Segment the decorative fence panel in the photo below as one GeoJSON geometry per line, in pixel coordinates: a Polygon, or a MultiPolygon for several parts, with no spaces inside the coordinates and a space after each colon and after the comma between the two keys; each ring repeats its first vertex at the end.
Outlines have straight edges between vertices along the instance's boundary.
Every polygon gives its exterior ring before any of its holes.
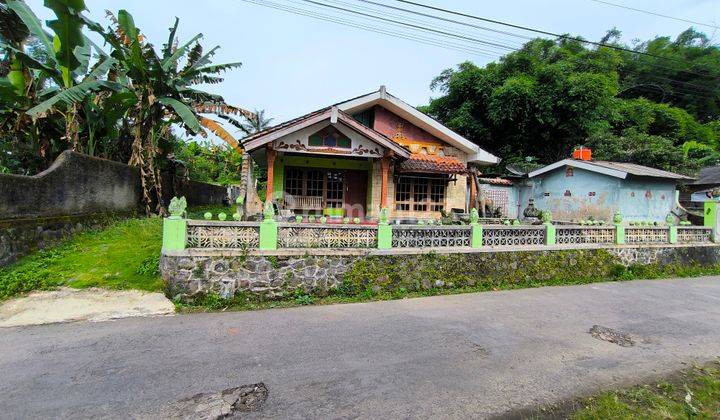
{"type": "Polygon", "coordinates": [[[280,224],[278,231],[278,246],[281,248],[375,248],[377,245],[377,226],[363,226],[341,225],[336,226],[304,224],[299,225],[285,224],[280,224]]]}
{"type": "Polygon", "coordinates": [[[546,227],[542,226],[511,226],[495,227],[483,227],[483,245],[492,246],[538,245],[545,244],[546,227]]]}
{"type": "Polygon", "coordinates": [[[406,248],[443,247],[469,247],[471,243],[471,226],[455,226],[451,225],[443,226],[426,226],[396,225],[392,227],[392,247],[406,248]]]}
{"type": "Polygon", "coordinates": [[[194,220],[189,220],[187,226],[187,241],[186,243],[188,248],[257,248],[259,245],[259,223],[247,222],[196,221],[194,220]]]}
{"type": "Polygon", "coordinates": [[[712,229],[704,227],[682,226],[677,227],[677,237],[678,243],[707,243],[711,242],[712,238],[712,229]]]}
{"type": "Polygon", "coordinates": [[[629,227],[625,229],[625,242],[628,244],[665,244],[669,242],[669,229],[662,227],[629,227]]]}
{"type": "Polygon", "coordinates": [[[565,226],[560,226],[556,228],[556,238],[557,244],[614,244],[616,239],[616,227],[611,227],[565,226]]]}

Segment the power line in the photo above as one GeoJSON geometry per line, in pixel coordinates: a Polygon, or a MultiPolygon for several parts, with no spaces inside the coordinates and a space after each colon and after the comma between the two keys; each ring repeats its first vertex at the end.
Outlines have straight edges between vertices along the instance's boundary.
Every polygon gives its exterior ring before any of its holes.
{"type": "Polygon", "coordinates": [[[685,19],[663,14],[647,10],[632,7],[606,1],[602,0],[589,0],[594,2],[612,6],[625,9],[647,14],[653,15],[659,17],[665,18],[687,23],[704,26],[715,29],[720,29],[718,26],[701,22],[685,19]]]}
{"type": "MultiPolygon", "coordinates": [[[[483,43],[485,47],[493,48],[497,45],[506,50],[516,51],[520,48],[489,42],[469,36],[458,35],[448,30],[435,30],[429,27],[426,22],[420,22],[420,25],[411,25],[406,22],[389,19],[384,17],[310,0],[301,0],[302,2],[358,15],[362,18],[368,18],[382,21],[397,26],[407,26],[411,30],[427,32],[444,37],[458,38],[461,42],[471,40],[475,45],[465,45],[443,41],[439,39],[426,37],[415,34],[399,33],[386,29],[364,25],[354,21],[349,21],[338,17],[317,13],[311,10],[296,8],[282,4],[261,0],[242,0],[251,3],[286,11],[292,13],[332,22],[343,25],[367,30],[373,32],[401,38],[425,44],[462,52],[468,52],[480,55],[498,56],[495,53],[477,48],[477,42],[483,43]]],[[[708,93],[705,86],[695,85],[688,82],[670,79],[660,76],[653,76],[675,84],[674,89],[680,90],[680,86],[685,86],[685,90],[697,95],[708,93]]],[[[694,72],[664,66],[654,63],[646,63],[651,66],[663,67],[675,71],[683,71],[689,74],[694,72]]],[[[326,0],[342,4],[349,4],[336,0],[326,0]]],[[[375,10],[359,8],[363,10],[381,13],[375,10]]],[[[359,0],[364,2],[386,6],[378,3],[359,0]]],[[[287,0],[297,4],[299,0],[287,0]]],[[[422,14],[429,17],[434,15],[422,14]]],[[[395,8],[404,11],[407,9],[395,8]]],[[[702,77],[708,76],[695,74],[702,77]]],[[[401,19],[406,17],[400,17],[393,15],[401,19]]]]}
{"type": "Polygon", "coordinates": [[[364,3],[371,4],[399,11],[401,11],[435,19],[470,27],[477,29],[494,32],[527,40],[532,40],[532,37],[521,35],[514,33],[486,27],[472,24],[456,20],[445,18],[439,16],[433,15],[411,10],[389,5],[368,0],[357,0],[364,3]]]}
{"type": "Polygon", "coordinates": [[[470,41],[486,45],[494,46],[500,48],[506,49],[513,52],[516,49],[504,45],[486,41],[477,38],[454,34],[454,33],[426,28],[421,26],[404,22],[373,15],[358,11],[341,7],[319,2],[314,0],[303,0],[305,2],[325,7],[339,10],[347,12],[388,22],[424,31],[433,32],[467,41],[470,41]]]}
{"type": "Polygon", "coordinates": [[[496,53],[459,44],[444,44],[441,40],[410,34],[394,32],[380,28],[370,26],[327,15],[325,15],[272,2],[263,0],[241,0],[245,2],[287,12],[294,14],[313,18],[359,29],[409,40],[424,44],[461,52],[465,52],[492,57],[498,56],[496,53]]]}
{"type": "MultiPolygon", "coordinates": [[[[408,0],[394,0],[398,2],[445,13],[464,17],[510,27],[514,28],[567,40],[575,41],[592,45],[609,48],[630,53],[648,56],[660,59],[684,63],[684,60],[675,59],[654,54],[643,51],[639,51],[615,45],[586,40],[582,38],[559,34],[543,30],[482,17],[424,4],[408,0]]],[[[695,73],[697,75],[703,77],[708,76],[695,73]]]]}
{"type": "MultiPolygon", "coordinates": [[[[422,25],[431,25],[430,22],[421,20],[408,18],[407,16],[379,11],[375,9],[371,9],[343,1],[339,0],[325,0],[325,1],[350,7],[364,11],[370,11],[384,16],[388,16],[403,20],[405,22],[413,22],[422,25]]],[[[465,26],[481,29],[502,34],[509,34],[525,40],[532,40],[533,38],[508,32],[500,31],[476,25],[466,24],[465,26]]],[[[482,38],[486,40],[491,40],[499,42],[514,43],[512,46],[517,49],[520,45],[515,40],[511,40],[488,36],[482,38]]],[[[425,14],[420,14],[418,15],[429,17],[435,20],[443,20],[449,22],[465,24],[464,22],[454,21],[450,19],[443,19],[436,16],[425,14]]],[[[454,30],[445,26],[438,26],[436,25],[432,28],[449,31],[454,30]]],[[[386,5],[373,2],[368,3],[386,7],[386,5]]],[[[470,36],[475,36],[464,32],[457,32],[463,35],[470,36]]],[[[304,0],[288,0],[296,3],[304,0]]]]}

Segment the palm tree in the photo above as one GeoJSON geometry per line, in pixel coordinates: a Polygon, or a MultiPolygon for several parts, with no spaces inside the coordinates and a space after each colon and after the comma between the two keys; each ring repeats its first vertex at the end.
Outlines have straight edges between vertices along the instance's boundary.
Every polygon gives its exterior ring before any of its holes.
{"type": "Polygon", "coordinates": [[[265,118],[265,110],[258,110],[256,109],[253,116],[248,117],[244,123],[239,127],[241,131],[247,135],[253,134],[264,130],[270,127],[270,125],[274,118],[265,118]]]}

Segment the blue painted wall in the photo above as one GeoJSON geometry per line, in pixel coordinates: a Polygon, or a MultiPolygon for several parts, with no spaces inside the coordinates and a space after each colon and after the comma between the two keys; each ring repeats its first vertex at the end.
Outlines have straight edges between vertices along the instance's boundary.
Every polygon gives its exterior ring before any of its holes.
{"type": "Polygon", "coordinates": [[[520,189],[521,213],[527,205],[529,198],[533,198],[538,209],[552,211],[554,220],[579,220],[591,218],[610,221],[615,211],[620,210],[625,221],[639,220],[664,221],[675,205],[675,185],[674,181],[640,178],[633,178],[630,174],[627,179],[621,179],[573,167],[573,177],[566,176],[566,167],[562,167],[548,173],[529,179],[520,189]]]}

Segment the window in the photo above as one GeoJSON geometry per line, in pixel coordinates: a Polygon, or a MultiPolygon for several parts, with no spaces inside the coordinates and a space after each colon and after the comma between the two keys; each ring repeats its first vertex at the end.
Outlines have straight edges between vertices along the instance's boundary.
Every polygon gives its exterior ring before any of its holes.
{"type": "Polygon", "coordinates": [[[398,180],[396,184],[395,200],[396,210],[405,211],[440,211],[445,209],[445,198],[446,194],[447,178],[420,176],[407,176],[403,175],[398,180]]]}
{"type": "Polygon", "coordinates": [[[339,171],[327,171],[326,175],[327,181],[327,192],[326,197],[327,207],[334,208],[341,208],[343,204],[343,185],[344,187],[343,173],[339,171]]]}
{"type": "Polygon", "coordinates": [[[342,171],[337,171],[322,169],[289,167],[285,169],[285,194],[293,196],[323,197],[327,207],[342,207],[343,199],[344,176],[342,171]]]}
{"type": "Polygon", "coordinates": [[[304,195],[304,171],[300,169],[294,168],[287,168],[285,175],[285,190],[287,194],[295,196],[295,195],[300,196],[304,195]]]}
{"type": "Polygon", "coordinates": [[[326,147],[349,148],[351,147],[351,141],[349,138],[332,126],[328,126],[310,136],[308,142],[309,146],[316,147],[326,147]]]}

